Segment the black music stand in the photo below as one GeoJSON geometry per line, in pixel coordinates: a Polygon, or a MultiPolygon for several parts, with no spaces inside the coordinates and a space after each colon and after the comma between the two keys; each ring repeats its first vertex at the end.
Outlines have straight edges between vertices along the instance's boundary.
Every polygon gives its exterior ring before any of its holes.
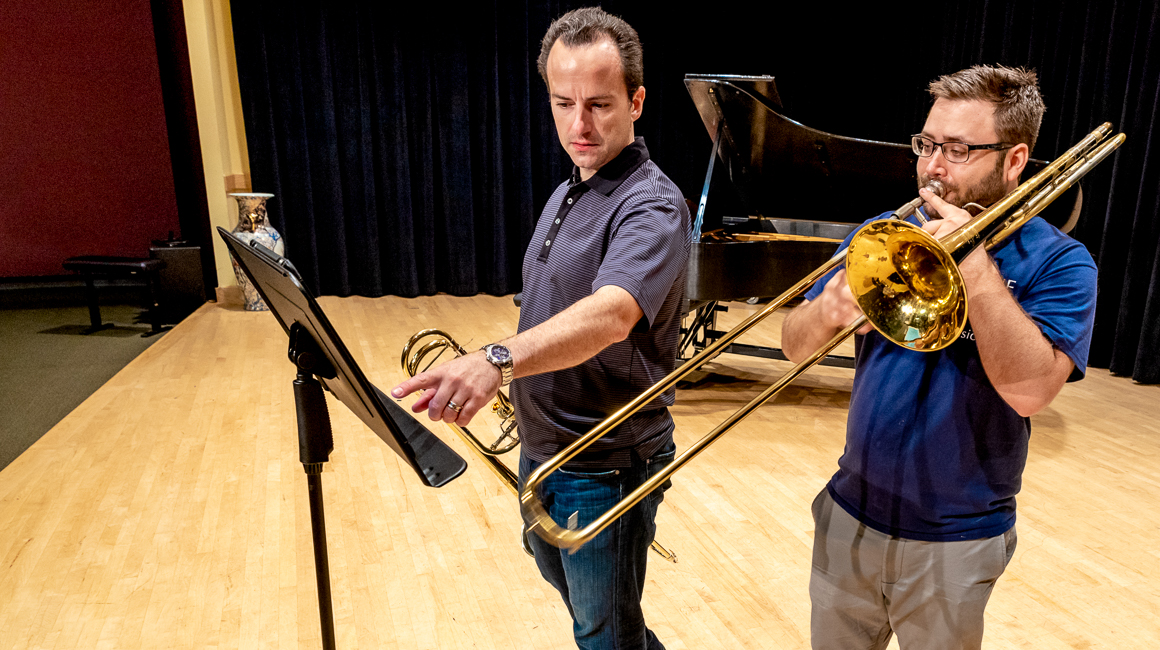
{"type": "Polygon", "coordinates": [[[467,465],[462,458],[380,390],[369,382],[288,260],[257,244],[243,242],[219,226],[218,231],[237,262],[253,283],[289,337],[288,356],[298,369],[293,384],[297,414],[300,458],[307,476],[323,647],[333,650],[335,643],[321,482],[322,467],[333,448],[330,420],[322,388],[329,390],[404,460],[427,486],[440,487],[462,474],[467,465]]]}

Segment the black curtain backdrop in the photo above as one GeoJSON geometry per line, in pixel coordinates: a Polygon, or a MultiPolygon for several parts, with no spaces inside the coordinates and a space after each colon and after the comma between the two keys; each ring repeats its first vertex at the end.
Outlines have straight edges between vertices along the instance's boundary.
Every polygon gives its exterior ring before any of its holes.
{"type": "MultiPolygon", "coordinates": [[[[276,193],[269,207],[272,224],[286,235],[288,253],[314,292],[331,295],[507,294],[520,290],[522,256],[540,208],[571,167],[555,136],[545,88],[534,66],[540,39],[553,18],[584,3],[473,3],[466,7],[432,3],[409,7],[410,18],[377,2],[284,3],[267,0],[232,0],[231,7],[254,191],[276,193]]],[[[1085,207],[1073,235],[1088,247],[1100,268],[1098,310],[1090,364],[1149,384],[1160,381],[1160,164],[1148,164],[1160,109],[1160,0],[1055,1],[880,4],[853,12],[824,7],[725,2],[703,4],[697,11],[677,12],[668,4],[605,1],[604,8],[635,26],[644,44],[646,103],[636,134],[644,136],[654,159],[691,199],[700,195],[711,142],[682,84],[685,73],[774,74],[788,116],[814,128],[847,136],[901,142],[921,127],[929,104],[924,85],[940,74],[978,63],[1003,63],[1037,68],[1048,109],[1034,157],[1050,160],[1106,120],[1129,135],[1126,146],[1084,179],[1085,207]]],[[[727,180],[715,178],[710,213],[742,211],[727,180]]],[[[843,197],[819,197],[817,214],[783,216],[816,219],[843,208],[843,197]]]]}

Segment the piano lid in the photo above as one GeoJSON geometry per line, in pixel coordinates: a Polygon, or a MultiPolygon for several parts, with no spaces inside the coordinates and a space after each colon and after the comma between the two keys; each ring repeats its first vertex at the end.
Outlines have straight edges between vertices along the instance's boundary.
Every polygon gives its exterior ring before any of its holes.
{"type": "MultiPolygon", "coordinates": [[[[772,76],[686,74],[685,84],[711,139],[720,129],[721,141],[718,158],[751,214],[768,219],[825,221],[857,224],[917,197],[916,159],[909,145],[898,144],[840,136],[813,129],[782,115],[781,102],[772,76]]],[[[1076,220],[1081,199],[1075,187],[1049,207],[1040,216],[1067,232],[1076,220]]],[[[1047,163],[1032,158],[1022,176],[1027,179],[1047,163]]]]}
{"type": "Polygon", "coordinates": [[[859,223],[915,197],[917,187],[915,158],[909,146],[834,135],[808,127],[782,115],[780,102],[773,76],[704,75],[688,74],[684,82],[711,138],[722,127],[719,159],[752,214],[767,218],[859,223]]]}

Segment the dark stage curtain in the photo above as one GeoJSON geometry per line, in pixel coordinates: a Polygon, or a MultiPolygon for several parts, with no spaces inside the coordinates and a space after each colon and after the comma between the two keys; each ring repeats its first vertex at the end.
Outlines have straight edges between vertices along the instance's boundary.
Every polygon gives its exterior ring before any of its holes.
{"type": "MultiPolygon", "coordinates": [[[[277,193],[269,207],[272,221],[287,237],[288,252],[315,293],[337,295],[505,294],[519,290],[522,256],[540,208],[571,167],[557,141],[543,84],[534,66],[540,39],[552,18],[583,3],[498,2],[408,7],[409,16],[372,2],[289,3],[266,0],[232,0],[231,8],[254,191],[277,193]]],[[[1128,134],[1128,144],[1084,180],[1085,205],[1073,235],[1087,246],[1100,267],[1100,295],[1090,364],[1148,383],[1160,383],[1160,187],[1157,164],[1148,165],[1160,97],[1159,2],[1116,0],[1100,3],[1037,0],[1017,3],[979,2],[876,6],[851,13],[765,3],[716,2],[695,13],[677,13],[672,6],[635,2],[601,3],[636,26],[644,43],[647,99],[636,134],[644,135],[652,156],[689,198],[698,197],[711,143],[681,82],[685,73],[773,74],[789,116],[812,127],[843,135],[899,142],[921,127],[929,102],[923,89],[932,77],[976,63],[1023,65],[1038,69],[1048,109],[1035,156],[1050,160],[1105,120],[1128,134]]],[[[787,215],[815,219],[842,208],[840,197],[819,197],[818,215],[787,215]]],[[[714,181],[718,196],[729,196],[728,181],[714,181]]],[[[709,210],[730,204],[719,197],[709,210]]]]}
{"type": "Polygon", "coordinates": [[[552,188],[547,179],[561,177],[563,162],[551,148],[550,127],[530,105],[528,60],[535,42],[522,11],[501,22],[491,10],[458,17],[457,29],[438,33],[428,27],[438,12],[418,9],[428,20],[404,19],[387,4],[234,2],[232,8],[253,188],[278,195],[269,205],[273,225],[285,234],[289,255],[317,293],[416,296],[443,291],[457,295],[504,294],[519,289],[522,247],[532,233],[534,205],[543,204],[552,188]]]}
{"type": "Polygon", "coordinates": [[[1095,335],[1091,350],[1091,364],[1145,383],[1160,383],[1160,198],[1160,166],[1154,156],[1160,127],[1160,3],[1120,0],[1112,2],[1081,2],[971,3],[946,10],[945,23],[954,27],[939,31],[953,36],[942,47],[941,68],[952,71],[973,63],[997,61],[1037,68],[1048,109],[1037,149],[1040,158],[1062,151],[1100,123],[1108,120],[1129,137],[1114,159],[1097,168],[1084,180],[1085,208],[1072,235],[1087,246],[1099,266],[1099,289],[1095,335]]]}

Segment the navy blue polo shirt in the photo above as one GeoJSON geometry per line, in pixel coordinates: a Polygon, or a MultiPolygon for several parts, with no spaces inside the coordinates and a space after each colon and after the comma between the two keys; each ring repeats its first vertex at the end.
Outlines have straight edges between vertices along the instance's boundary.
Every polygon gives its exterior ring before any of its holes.
{"type": "MultiPolygon", "coordinates": [[[[535,327],[604,286],[613,285],[626,290],[645,314],[626,340],[613,344],[576,367],[513,380],[511,391],[524,452],[533,461],[544,462],[672,371],[675,366],[691,231],[689,211],[679,190],[650,159],[642,137],[637,139],[586,181],[580,181],[578,169],[552,193],[538,222],[524,260],[519,332],[535,327]]],[[[574,468],[628,467],[634,458],[648,458],[671,440],[673,423],[666,407],[674,403],[675,391],[671,388],[567,465],[574,468]]]]}
{"type": "MultiPolygon", "coordinates": [[[[958,340],[942,350],[930,352],[911,351],[888,341],[875,330],[856,340],[856,367],[847,426],[846,447],[827,489],[843,509],[869,527],[893,536],[926,541],[951,541],[987,538],[1002,534],[1015,524],[1016,500],[1028,454],[1030,423],[1005,402],[988,380],[969,321],[958,340]]],[[[1072,380],[1083,377],[1093,328],[1096,293],[1096,267],[1087,249],[1037,216],[990,254],[1013,296],[1046,337],[1075,363],[1072,380]]],[[[805,297],[814,301],[833,273],[819,280],[805,297]]]]}

